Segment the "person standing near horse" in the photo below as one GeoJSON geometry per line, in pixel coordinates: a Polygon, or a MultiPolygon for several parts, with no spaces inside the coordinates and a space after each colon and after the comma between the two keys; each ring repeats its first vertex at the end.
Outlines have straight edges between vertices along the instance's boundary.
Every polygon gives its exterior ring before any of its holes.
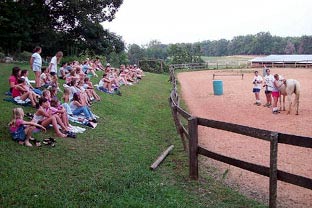
{"type": "Polygon", "coordinates": [[[277,74],[275,74],[274,77],[273,87],[272,94],[273,100],[272,113],[275,114],[279,113],[278,107],[277,106],[278,100],[280,96],[280,89],[282,85],[283,85],[285,81],[283,78],[283,80],[281,79],[280,81],[280,76],[277,74]]]}
{"type": "Polygon", "coordinates": [[[271,107],[272,103],[272,93],[274,80],[274,76],[270,74],[270,70],[268,67],[266,70],[266,76],[264,78],[265,82],[264,83],[266,99],[266,104],[263,106],[267,107],[271,107]]]}
{"type": "Polygon", "coordinates": [[[253,90],[254,95],[255,93],[256,102],[253,104],[260,106],[261,104],[260,96],[260,92],[263,80],[261,76],[259,74],[258,76],[258,71],[254,71],[255,75],[253,79],[253,85],[254,83],[253,90]]]}
{"type": "Polygon", "coordinates": [[[30,59],[30,68],[34,71],[35,75],[35,86],[36,88],[40,88],[40,79],[42,63],[42,59],[40,55],[41,51],[42,53],[42,48],[38,46],[33,50],[33,53],[30,59]]]}
{"type": "Polygon", "coordinates": [[[263,66],[263,72],[262,70],[263,74],[263,78],[264,77],[267,75],[266,71],[268,68],[267,69],[266,65],[263,66]]]}

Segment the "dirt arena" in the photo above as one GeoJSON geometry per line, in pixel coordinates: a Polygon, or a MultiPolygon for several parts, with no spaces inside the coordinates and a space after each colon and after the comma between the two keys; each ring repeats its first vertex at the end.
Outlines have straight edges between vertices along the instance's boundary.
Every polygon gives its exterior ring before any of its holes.
{"type": "MultiPolygon", "coordinates": [[[[215,78],[223,81],[223,95],[219,96],[215,96],[213,92],[213,84],[212,77],[213,73],[218,74],[233,74],[233,72],[217,71],[208,71],[186,72],[179,73],[177,77],[180,83],[182,98],[186,103],[189,112],[195,116],[228,122],[274,131],[290,134],[312,137],[312,69],[291,68],[271,68],[271,74],[279,73],[285,78],[290,78],[297,79],[301,85],[299,115],[295,115],[294,108],[290,115],[286,115],[285,110],[278,115],[273,114],[270,108],[254,105],[255,99],[254,95],[252,91],[253,70],[259,70],[259,75],[262,75],[262,69],[251,69],[245,70],[243,79],[239,76],[219,76],[215,78]]],[[[199,137],[200,144],[210,150],[224,155],[269,167],[269,160],[270,146],[269,142],[253,138],[224,131],[217,130],[205,127],[199,127],[199,137]]],[[[236,188],[246,195],[268,204],[269,178],[222,163],[204,157],[200,157],[200,163],[204,163],[212,167],[216,167],[220,172],[219,178],[222,178],[222,174],[226,175],[224,181],[232,187],[236,188]]],[[[279,144],[278,149],[278,169],[310,178],[312,178],[312,149],[291,146],[287,145],[279,144]]],[[[312,207],[312,190],[307,189],[286,183],[278,181],[278,192],[277,197],[278,203],[278,207],[312,207]]],[[[265,103],[265,97],[263,88],[260,93],[260,97],[263,104],[265,103]]]]}

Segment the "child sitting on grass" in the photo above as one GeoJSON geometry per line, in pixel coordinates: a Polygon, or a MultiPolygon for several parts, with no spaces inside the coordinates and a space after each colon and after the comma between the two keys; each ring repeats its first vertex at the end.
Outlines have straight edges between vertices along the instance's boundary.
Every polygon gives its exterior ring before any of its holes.
{"type": "Polygon", "coordinates": [[[98,101],[102,100],[101,99],[99,95],[95,92],[94,87],[89,77],[86,77],[84,80],[84,84],[83,86],[86,90],[87,94],[89,92],[91,96],[90,95],[91,99],[92,101],[92,97],[98,101]]]}
{"type": "Polygon", "coordinates": [[[42,95],[42,91],[39,89],[34,88],[31,84],[29,79],[28,78],[29,73],[27,69],[25,69],[21,71],[21,78],[25,79],[26,84],[30,90],[34,92],[39,95],[42,95]]]}
{"type": "Polygon", "coordinates": [[[39,107],[35,114],[34,113],[33,122],[43,125],[42,126],[48,127],[51,123],[56,133],[57,137],[61,137],[62,138],[67,137],[67,135],[62,133],[59,128],[58,125],[61,127],[63,132],[67,133],[68,129],[64,124],[61,119],[57,114],[53,114],[52,110],[50,110],[50,104],[48,100],[46,98],[42,97],[39,100],[39,107]]]}
{"type": "Polygon", "coordinates": [[[52,110],[52,114],[57,114],[59,116],[66,127],[67,128],[69,129],[70,127],[68,117],[68,115],[65,108],[61,105],[60,101],[56,98],[53,98],[50,102],[50,110],[52,110]]]}
{"type": "Polygon", "coordinates": [[[35,145],[37,146],[41,146],[41,143],[32,138],[31,137],[32,133],[35,128],[36,127],[40,128],[46,132],[46,128],[39,124],[32,122],[28,122],[23,120],[24,114],[24,112],[22,108],[14,108],[13,111],[13,118],[11,122],[9,124],[10,133],[13,139],[14,140],[18,142],[19,144],[28,146],[29,147],[34,146],[30,143],[30,139],[31,141],[35,141],[35,145]]]}
{"type": "Polygon", "coordinates": [[[43,88],[48,88],[51,84],[51,79],[49,71],[49,69],[45,67],[44,66],[41,70],[40,81],[40,87],[43,88]]]}
{"type": "Polygon", "coordinates": [[[98,89],[101,91],[111,94],[113,94],[112,85],[111,81],[109,79],[109,74],[105,73],[104,72],[103,77],[100,81],[98,85],[98,89]]]}
{"type": "Polygon", "coordinates": [[[86,104],[82,99],[81,101],[80,93],[74,93],[73,98],[73,100],[70,104],[71,110],[73,113],[73,115],[77,115],[78,117],[82,112],[86,118],[90,122],[97,123],[97,122],[94,115],[86,104]]]}
{"type": "Polygon", "coordinates": [[[12,90],[12,96],[17,103],[21,103],[30,101],[33,107],[37,107],[36,106],[37,99],[36,101],[37,96],[34,92],[29,90],[28,86],[26,84],[25,79],[21,78],[19,79],[18,80],[18,84],[14,86],[14,87],[12,90]]]}

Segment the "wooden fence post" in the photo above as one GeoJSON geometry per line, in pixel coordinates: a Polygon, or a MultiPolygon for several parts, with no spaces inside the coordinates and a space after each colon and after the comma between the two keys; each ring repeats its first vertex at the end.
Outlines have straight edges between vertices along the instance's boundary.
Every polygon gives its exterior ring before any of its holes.
{"type": "Polygon", "coordinates": [[[276,208],[277,189],[277,160],[278,142],[278,133],[274,132],[271,133],[270,148],[270,173],[269,192],[269,207],[272,208],[276,208]]]}
{"type": "Polygon", "coordinates": [[[188,120],[189,136],[190,134],[189,143],[189,174],[190,178],[194,180],[198,180],[198,122],[197,117],[190,117],[188,120]]]}
{"type": "Polygon", "coordinates": [[[177,108],[177,106],[174,106],[172,110],[173,110],[173,115],[175,123],[177,130],[180,135],[184,150],[185,150],[186,152],[187,148],[184,135],[181,125],[180,121],[178,117],[177,108]]]}

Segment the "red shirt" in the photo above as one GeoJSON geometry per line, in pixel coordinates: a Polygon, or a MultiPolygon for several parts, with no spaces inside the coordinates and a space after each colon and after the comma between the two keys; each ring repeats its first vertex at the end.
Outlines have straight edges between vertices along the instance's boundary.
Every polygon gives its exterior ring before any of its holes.
{"type": "Polygon", "coordinates": [[[9,77],[9,84],[11,89],[11,84],[12,82],[15,86],[16,85],[18,81],[16,77],[12,75],[9,77]]]}
{"type": "Polygon", "coordinates": [[[14,98],[18,96],[21,96],[22,94],[19,90],[14,87],[13,86],[12,93],[12,97],[14,98]]]}

